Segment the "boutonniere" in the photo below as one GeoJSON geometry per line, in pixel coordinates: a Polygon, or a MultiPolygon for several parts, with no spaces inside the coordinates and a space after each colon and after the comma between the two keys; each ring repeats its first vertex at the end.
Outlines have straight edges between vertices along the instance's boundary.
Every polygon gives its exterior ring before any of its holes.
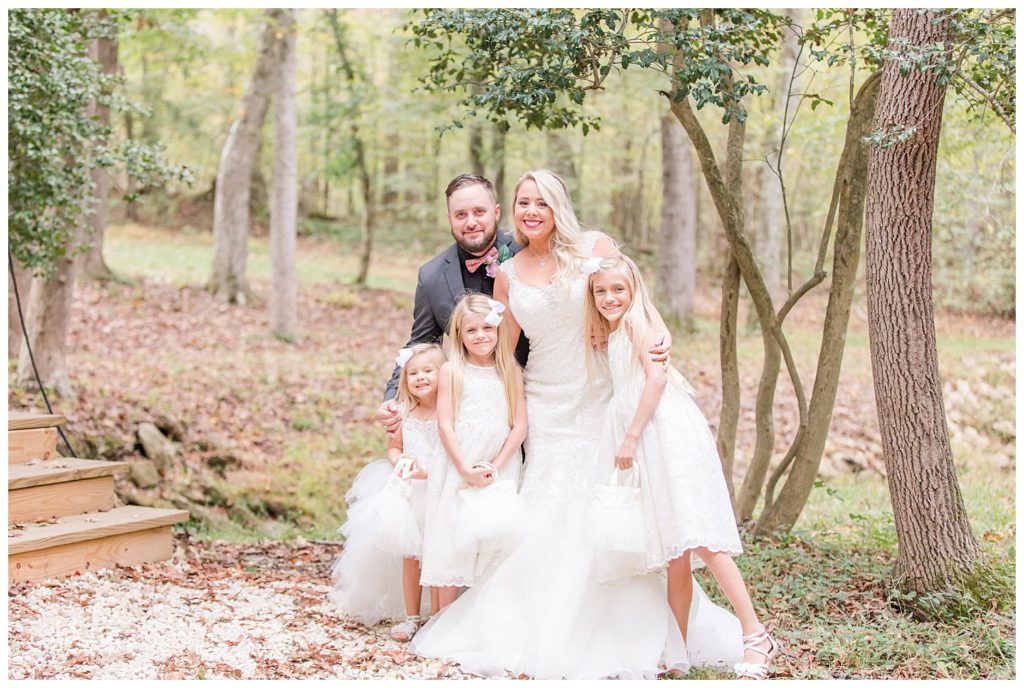
{"type": "Polygon", "coordinates": [[[497,253],[495,256],[486,258],[483,264],[486,266],[485,271],[488,277],[494,278],[497,274],[498,266],[510,258],[511,258],[511,253],[507,245],[500,245],[497,249],[497,253]]]}

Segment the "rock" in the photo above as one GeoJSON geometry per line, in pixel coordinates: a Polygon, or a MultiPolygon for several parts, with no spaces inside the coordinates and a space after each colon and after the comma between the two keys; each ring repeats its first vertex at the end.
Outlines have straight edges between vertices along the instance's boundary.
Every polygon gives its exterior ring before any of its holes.
{"type": "Polygon", "coordinates": [[[213,451],[219,452],[232,449],[233,445],[229,438],[223,434],[215,432],[211,432],[198,439],[196,443],[200,450],[213,451]]]}
{"type": "Polygon", "coordinates": [[[177,446],[164,436],[154,423],[143,422],[138,427],[138,437],[146,456],[153,460],[161,471],[166,470],[174,461],[177,455],[177,446]]]}
{"type": "Polygon", "coordinates": [[[177,419],[165,414],[160,414],[152,421],[162,433],[175,442],[183,442],[185,438],[186,429],[183,423],[177,419]]]}
{"type": "Polygon", "coordinates": [[[145,459],[140,459],[129,464],[129,480],[138,487],[142,489],[148,489],[153,488],[160,484],[161,478],[158,470],[156,466],[152,461],[145,459]]]}
{"type": "Polygon", "coordinates": [[[223,477],[227,470],[240,467],[241,463],[237,457],[228,452],[220,451],[203,459],[205,464],[219,475],[223,477]]]}

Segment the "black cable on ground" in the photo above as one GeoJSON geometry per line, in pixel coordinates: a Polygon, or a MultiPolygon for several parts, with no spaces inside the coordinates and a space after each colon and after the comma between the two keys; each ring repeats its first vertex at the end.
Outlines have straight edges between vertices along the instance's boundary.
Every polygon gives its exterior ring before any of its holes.
{"type": "MultiPolygon", "coordinates": [[[[19,318],[25,343],[38,387],[48,411],[51,415],[55,415],[47,395],[35,362],[24,317],[16,279],[12,252],[9,246],[8,251],[10,274],[19,318]]],[[[78,456],[74,451],[62,427],[58,425],[56,428],[69,452],[70,457],[78,456]]]]}

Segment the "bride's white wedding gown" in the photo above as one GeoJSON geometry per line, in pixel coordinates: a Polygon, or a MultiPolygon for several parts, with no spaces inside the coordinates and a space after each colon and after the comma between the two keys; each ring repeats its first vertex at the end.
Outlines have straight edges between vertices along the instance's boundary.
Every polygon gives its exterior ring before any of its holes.
{"type": "Polygon", "coordinates": [[[536,287],[519,281],[512,260],[501,265],[510,280],[509,307],[530,341],[530,358],[524,374],[529,427],[521,492],[529,517],[523,542],[457,600],[420,630],[412,641],[411,650],[419,655],[457,660],[463,670],[480,675],[524,674],[536,678],[652,678],[665,669],[687,669],[691,664],[731,664],[742,659],[740,624],[732,614],[715,606],[696,584],[688,631],[689,655],[667,601],[664,577],[657,573],[631,577],[617,584],[599,584],[594,568],[593,550],[585,543],[583,516],[593,483],[606,478],[607,467],[598,464],[601,427],[610,394],[610,382],[601,379],[588,386],[583,328],[585,278],[577,276],[567,283],[536,287]]]}

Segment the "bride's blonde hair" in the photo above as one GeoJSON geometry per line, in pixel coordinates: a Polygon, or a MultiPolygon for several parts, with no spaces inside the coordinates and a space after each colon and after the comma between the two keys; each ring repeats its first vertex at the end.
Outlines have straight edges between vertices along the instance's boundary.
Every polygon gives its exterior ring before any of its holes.
{"type": "MultiPolygon", "coordinates": [[[[470,293],[461,298],[453,310],[450,319],[446,342],[451,380],[452,417],[455,421],[462,396],[462,390],[468,356],[462,337],[466,316],[471,313],[486,317],[491,311],[491,298],[478,293],[470,293]]],[[[516,369],[518,365],[514,355],[514,346],[510,340],[508,328],[503,321],[497,328],[497,344],[494,354],[496,372],[504,387],[508,413],[508,425],[513,426],[516,415],[518,398],[516,369]]]]}
{"type": "MultiPolygon", "coordinates": [[[[630,292],[631,302],[618,323],[629,339],[634,353],[630,369],[634,380],[643,376],[643,357],[647,355],[651,331],[654,327],[653,317],[654,307],[637,265],[627,255],[621,254],[600,259],[598,270],[589,275],[587,286],[584,331],[585,341],[589,341],[591,333],[606,342],[612,330],[609,322],[601,313],[597,305],[593,290],[594,279],[602,271],[616,271],[623,275],[630,292]]],[[[669,381],[688,394],[694,394],[694,389],[678,370],[669,365],[668,372],[669,381]]],[[[593,378],[595,352],[591,346],[586,346],[586,363],[589,377],[593,378]]]]}
{"type": "MultiPolygon", "coordinates": [[[[535,183],[543,199],[552,210],[555,225],[550,242],[551,254],[556,259],[556,269],[551,282],[558,282],[578,274],[580,263],[590,256],[580,247],[584,230],[573,209],[567,186],[559,176],[549,170],[539,169],[524,174],[516,183],[513,196],[513,208],[521,185],[530,179],[535,183]]],[[[526,247],[530,240],[515,225],[514,238],[521,246],[526,247]]]]}

